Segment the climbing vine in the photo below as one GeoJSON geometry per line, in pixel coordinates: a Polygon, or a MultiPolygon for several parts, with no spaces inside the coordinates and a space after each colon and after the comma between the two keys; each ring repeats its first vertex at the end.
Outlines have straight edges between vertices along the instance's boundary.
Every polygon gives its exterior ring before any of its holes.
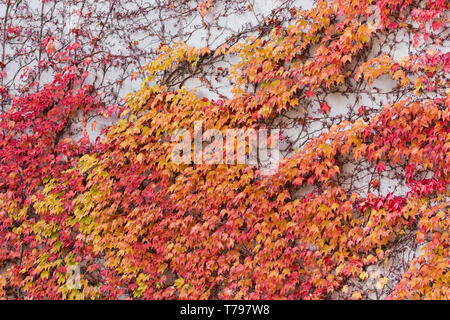
{"type": "MultiPolygon", "coordinates": [[[[139,71],[145,76],[138,91],[127,95],[125,107],[107,106],[83,79],[89,75],[83,64],[62,69],[47,86],[37,92],[15,98],[11,108],[0,115],[0,296],[8,298],[97,299],[137,298],[142,299],[444,299],[450,298],[449,253],[449,219],[450,127],[448,75],[450,56],[444,49],[448,34],[448,3],[444,1],[335,1],[317,1],[310,10],[291,8],[292,24],[277,23],[268,33],[263,30],[214,48],[194,48],[182,42],[160,46],[158,56],[139,71]],[[172,161],[173,135],[180,127],[194,132],[195,121],[202,121],[203,129],[281,128],[282,158],[274,175],[262,175],[260,167],[241,164],[177,164],[172,161]],[[213,99],[186,87],[186,80],[198,77],[208,91],[211,83],[202,78],[206,69],[223,74],[222,61],[235,61],[227,76],[232,90],[213,99]],[[91,143],[86,130],[86,116],[108,117],[116,112],[121,120],[104,130],[102,137],[91,143]],[[75,119],[81,119],[82,137],[74,140],[68,129],[75,119]],[[73,266],[79,269],[78,285],[69,285],[73,266]],[[336,105],[337,96],[347,101],[343,113],[336,105]]],[[[203,1],[197,8],[204,18],[216,1],[203,1]]],[[[59,60],[79,49],[76,44],[59,53],[59,60]]]]}

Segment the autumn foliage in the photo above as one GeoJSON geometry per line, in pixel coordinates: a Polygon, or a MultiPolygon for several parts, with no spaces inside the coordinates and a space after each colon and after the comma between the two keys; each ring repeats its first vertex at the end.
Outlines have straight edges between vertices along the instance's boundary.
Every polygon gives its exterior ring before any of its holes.
{"type": "MultiPolygon", "coordinates": [[[[90,60],[58,68],[53,80],[36,91],[14,97],[10,108],[0,115],[0,298],[98,299],[135,298],[152,299],[450,299],[449,249],[450,101],[448,83],[450,55],[442,49],[448,27],[448,2],[441,0],[413,1],[318,0],[310,10],[292,9],[292,24],[280,23],[237,41],[231,40],[215,48],[194,48],[182,42],[160,46],[159,55],[141,70],[145,77],[138,91],[127,95],[125,107],[106,106],[93,86],[86,84],[90,60]],[[246,165],[173,164],[171,134],[181,127],[192,131],[195,121],[201,120],[205,129],[250,128],[299,129],[298,137],[283,135],[284,156],[275,175],[263,176],[259,168],[246,165]],[[184,75],[201,77],[205,69],[231,59],[234,63],[228,74],[232,93],[208,100],[197,91],[186,89],[184,75]],[[101,138],[91,142],[87,133],[87,117],[108,117],[117,112],[121,117],[117,123],[105,129],[101,138]],[[67,285],[71,266],[80,266],[80,286],[75,288],[67,285]],[[336,114],[335,96],[347,97],[350,101],[344,114],[336,114]],[[393,54],[403,42],[411,46],[401,58],[393,54]],[[81,133],[77,139],[66,129],[81,122],[81,133]],[[392,83],[390,89],[380,89],[379,81],[392,83]]],[[[82,47],[72,44],[48,61],[63,62],[82,47]]],[[[215,1],[205,1],[197,8],[203,18],[214,5],[215,1]]]]}

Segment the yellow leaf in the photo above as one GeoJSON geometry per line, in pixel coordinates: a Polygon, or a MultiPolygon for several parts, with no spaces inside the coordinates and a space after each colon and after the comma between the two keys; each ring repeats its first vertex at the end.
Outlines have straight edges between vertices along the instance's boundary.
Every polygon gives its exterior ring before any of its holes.
{"type": "Polygon", "coordinates": [[[355,300],[357,300],[362,298],[362,296],[360,292],[359,291],[355,291],[354,293],[353,291],[352,298],[355,300]]]}
{"type": "Polygon", "coordinates": [[[385,278],[382,278],[377,282],[376,287],[379,291],[380,290],[387,284],[388,280],[388,278],[384,277],[385,278]]]}
{"type": "Polygon", "coordinates": [[[359,276],[360,276],[361,280],[364,280],[368,278],[368,276],[367,272],[361,272],[359,276]]]}
{"type": "Polygon", "coordinates": [[[176,280],[174,284],[175,287],[180,288],[185,282],[186,281],[182,278],[180,278],[176,280]]]}

